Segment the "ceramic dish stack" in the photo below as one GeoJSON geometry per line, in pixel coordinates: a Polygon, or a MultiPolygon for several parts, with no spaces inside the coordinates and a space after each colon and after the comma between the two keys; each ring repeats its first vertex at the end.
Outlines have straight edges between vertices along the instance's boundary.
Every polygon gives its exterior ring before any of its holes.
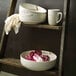
{"type": "Polygon", "coordinates": [[[19,7],[19,17],[22,22],[26,24],[36,24],[44,22],[46,18],[46,11],[47,13],[46,9],[43,8],[37,5],[32,4],[28,3],[22,3],[24,4],[20,4],[19,7]]]}

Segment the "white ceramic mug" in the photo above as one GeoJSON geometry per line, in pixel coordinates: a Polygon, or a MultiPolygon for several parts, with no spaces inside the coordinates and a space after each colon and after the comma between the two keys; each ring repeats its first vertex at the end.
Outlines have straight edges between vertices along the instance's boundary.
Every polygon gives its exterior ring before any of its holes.
{"type": "Polygon", "coordinates": [[[48,24],[51,25],[57,25],[57,23],[59,23],[62,19],[62,12],[60,12],[60,9],[48,9],[48,24]]]}

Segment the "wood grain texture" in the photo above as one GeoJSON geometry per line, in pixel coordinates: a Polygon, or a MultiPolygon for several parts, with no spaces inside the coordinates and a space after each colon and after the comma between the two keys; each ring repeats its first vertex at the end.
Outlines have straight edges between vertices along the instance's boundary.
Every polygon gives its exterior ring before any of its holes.
{"type": "Polygon", "coordinates": [[[24,67],[22,66],[19,59],[9,58],[2,58],[4,59],[0,59],[0,63],[9,65],[22,68],[24,67]]]}
{"type": "Polygon", "coordinates": [[[40,28],[46,29],[57,30],[61,30],[62,28],[62,26],[60,26],[56,25],[56,26],[45,24],[39,24],[35,25],[37,24],[31,25],[23,24],[23,23],[21,24],[27,27],[31,27],[40,28]]]}

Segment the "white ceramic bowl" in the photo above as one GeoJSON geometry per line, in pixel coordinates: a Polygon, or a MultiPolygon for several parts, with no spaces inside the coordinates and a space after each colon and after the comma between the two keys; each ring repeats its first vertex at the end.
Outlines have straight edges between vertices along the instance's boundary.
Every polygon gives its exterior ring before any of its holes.
{"type": "Polygon", "coordinates": [[[30,51],[26,51],[22,53],[21,53],[20,57],[20,61],[22,65],[26,68],[30,70],[37,71],[42,71],[50,69],[54,67],[56,63],[57,56],[52,52],[50,52],[42,50],[42,53],[47,55],[48,54],[50,58],[50,60],[45,62],[37,62],[25,59],[24,56],[28,54],[30,51]]]}
{"type": "Polygon", "coordinates": [[[19,7],[19,17],[22,22],[26,24],[37,24],[45,21],[46,17],[46,11],[47,13],[46,9],[43,8],[37,5],[32,4],[28,3],[22,3],[24,4],[20,4],[19,7]]]}

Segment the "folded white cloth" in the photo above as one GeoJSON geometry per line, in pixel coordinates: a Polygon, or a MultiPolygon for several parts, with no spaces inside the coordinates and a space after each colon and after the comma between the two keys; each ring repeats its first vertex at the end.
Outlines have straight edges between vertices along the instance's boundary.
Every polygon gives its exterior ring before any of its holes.
{"type": "Polygon", "coordinates": [[[34,54],[33,59],[37,62],[43,62],[43,60],[38,54],[34,54]]]}
{"type": "Polygon", "coordinates": [[[19,14],[14,14],[6,18],[5,23],[4,29],[6,34],[7,36],[13,27],[14,30],[16,35],[18,33],[21,25],[21,22],[19,18],[19,14]]]}

